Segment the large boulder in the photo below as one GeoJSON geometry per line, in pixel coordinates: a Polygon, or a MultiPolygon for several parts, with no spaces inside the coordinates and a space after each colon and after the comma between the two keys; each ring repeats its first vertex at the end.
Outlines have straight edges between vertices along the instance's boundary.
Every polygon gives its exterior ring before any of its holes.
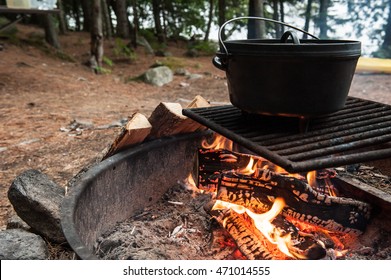
{"type": "Polygon", "coordinates": [[[161,66],[153,68],[152,68],[148,70],[144,73],[144,81],[148,83],[157,86],[162,86],[172,81],[173,79],[173,73],[171,69],[169,67],[165,66],[161,66]]]}

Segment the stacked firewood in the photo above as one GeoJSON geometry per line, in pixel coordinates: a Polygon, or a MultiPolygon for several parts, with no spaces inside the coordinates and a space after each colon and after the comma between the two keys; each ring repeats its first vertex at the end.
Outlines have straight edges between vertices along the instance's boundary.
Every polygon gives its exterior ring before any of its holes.
{"type": "MultiPolygon", "coordinates": [[[[155,109],[149,117],[137,112],[132,115],[125,126],[121,128],[121,130],[113,142],[104,153],[103,160],[119,152],[142,142],[159,138],[173,135],[193,132],[206,129],[205,127],[182,114],[182,107],[180,103],[161,102],[155,109]]],[[[209,107],[210,103],[201,96],[197,95],[186,107],[187,108],[209,107]]]]}

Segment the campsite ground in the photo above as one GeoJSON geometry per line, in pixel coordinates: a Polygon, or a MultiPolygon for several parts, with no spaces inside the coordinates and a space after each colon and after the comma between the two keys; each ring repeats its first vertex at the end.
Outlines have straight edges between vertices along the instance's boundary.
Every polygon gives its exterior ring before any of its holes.
{"type": "MultiPolygon", "coordinates": [[[[175,43],[170,44],[168,50],[173,55],[165,58],[148,54],[141,46],[136,51],[135,61],[116,59],[114,53],[116,42],[105,41],[105,54],[112,59],[114,65],[108,68],[110,73],[99,75],[94,74],[84,63],[88,60],[89,44],[90,36],[86,33],[70,33],[60,36],[62,50],[72,61],[63,59],[52,49],[39,47],[31,43],[31,38],[43,37],[41,29],[19,25],[17,35],[19,39],[17,44],[0,37],[0,213],[0,230],[5,228],[7,219],[13,211],[7,197],[7,190],[16,176],[27,169],[37,169],[51,177],[54,181],[63,186],[84,167],[99,157],[104,149],[112,142],[118,133],[120,121],[137,112],[149,115],[160,102],[178,102],[185,105],[197,95],[201,95],[213,104],[229,103],[225,73],[213,67],[210,55],[191,58],[185,56],[186,48],[175,43]],[[158,87],[139,82],[128,80],[141,74],[158,61],[163,61],[174,67],[186,68],[190,73],[203,75],[198,80],[177,75],[171,83],[158,87]]],[[[382,74],[357,73],[353,80],[350,95],[384,103],[391,104],[391,76],[382,74]]]]}

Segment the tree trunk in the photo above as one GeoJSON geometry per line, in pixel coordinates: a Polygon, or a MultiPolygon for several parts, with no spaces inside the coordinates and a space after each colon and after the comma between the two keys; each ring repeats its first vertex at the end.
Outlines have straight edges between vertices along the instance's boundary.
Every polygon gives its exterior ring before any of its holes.
{"type": "Polygon", "coordinates": [[[90,32],[91,30],[92,21],[91,16],[92,18],[92,12],[91,10],[92,8],[89,0],[82,0],[81,2],[83,13],[83,31],[90,32]]]}
{"type": "Polygon", "coordinates": [[[164,32],[161,21],[161,7],[160,2],[162,1],[156,0],[152,0],[153,15],[155,24],[155,29],[157,36],[158,40],[160,43],[164,43],[166,40],[165,35],[164,37],[164,32]]]}
{"type": "Polygon", "coordinates": [[[130,36],[130,31],[128,18],[127,14],[127,10],[128,6],[126,1],[124,0],[117,0],[115,6],[116,7],[115,11],[117,18],[117,26],[116,30],[117,36],[121,37],[122,38],[129,38],[130,36]]]}
{"type": "Polygon", "coordinates": [[[81,31],[80,13],[79,8],[79,1],[75,0],[73,0],[72,3],[72,7],[74,18],[75,16],[76,31],[81,31]]]}
{"type": "MultiPolygon", "coordinates": [[[[311,18],[312,6],[313,0],[308,0],[305,14],[305,21],[304,30],[308,32],[309,30],[309,26],[311,18]]],[[[303,39],[307,39],[308,35],[306,34],[304,34],[303,37],[303,39]]]]}
{"type": "Polygon", "coordinates": [[[96,72],[94,73],[99,73],[102,66],[102,61],[104,49],[103,48],[103,40],[102,21],[101,0],[93,0],[92,13],[92,17],[93,21],[91,33],[91,49],[90,64],[91,68],[96,72]]]}
{"type": "Polygon", "coordinates": [[[214,2],[214,0],[209,0],[209,9],[208,18],[207,27],[205,33],[204,40],[205,42],[209,40],[209,36],[211,27],[213,20],[214,2]]]}
{"type": "Polygon", "coordinates": [[[385,34],[383,43],[382,44],[382,49],[387,50],[391,56],[391,0],[388,0],[389,11],[388,18],[385,30],[385,34]]]}
{"type": "MultiPolygon", "coordinates": [[[[280,0],[279,2],[280,6],[280,21],[284,22],[285,20],[285,15],[284,4],[284,0],[280,0]]],[[[284,25],[281,25],[281,34],[285,33],[284,32],[284,28],[285,29],[284,25]]]]}
{"type": "MultiPolygon", "coordinates": [[[[262,38],[265,34],[265,23],[264,21],[254,20],[249,20],[248,23],[248,33],[247,38],[249,39],[262,38]]],[[[249,0],[249,16],[264,17],[264,0],[249,0]]]]}
{"type": "MultiPolygon", "coordinates": [[[[226,5],[226,1],[224,0],[218,0],[218,22],[219,26],[221,26],[225,23],[226,19],[225,14],[226,5]]],[[[221,37],[222,40],[225,40],[226,38],[226,36],[224,32],[222,32],[221,37]]]]}
{"type": "Polygon", "coordinates": [[[102,0],[101,7],[102,5],[102,17],[104,21],[104,33],[106,37],[106,38],[111,39],[112,37],[112,27],[109,13],[109,9],[108,5],[107,0],[102,0]]]}
{"type": "Polygon", "coordinates": [[[319,15],[318,25],[320,30],[319,37],[324,39],[328,38],[327,34],[328,30],[327,19],[328,15],[328,11],[327,11],[329,6],[330,0],[320,0],[319,15]]]}
{"type": "Polygon", "coordinates": [[[60,10],[59,21],[59,33],[63,35],[67,32],[68,28],[67,23],[64,12],[63,7],[62,0],[58,0],[57,3],[58,9],[60,10]]]}
{"type": "MultiPolygon", "coordinates": [[[[278,21],[279,19],[279,0],[273,0],[273,19],[278,21]]],[[[275,30],[276,38],[280,38],[282,35],[282,25],[277,23],[274,26],[275,30]]]]}
{"type": "Polygon", "coordinates": [[[131,42],[133,47],[136,48],[137,48],[137,41],[139,26],[139,22],[138,9],[137,0],[132,0],[131,2],[133,13],[133,28],[131,31],[131,42]]]}
{"type": "Polygon", "coordinates": [[[48,43],[54,47],[58,49],[60,49],[60,44],[58,40],[58,37],[56,29],[54,25],[53,18],[51,14],[43,14],[42,16],[44,28],[45,30],[45,38],[48,43]]]}

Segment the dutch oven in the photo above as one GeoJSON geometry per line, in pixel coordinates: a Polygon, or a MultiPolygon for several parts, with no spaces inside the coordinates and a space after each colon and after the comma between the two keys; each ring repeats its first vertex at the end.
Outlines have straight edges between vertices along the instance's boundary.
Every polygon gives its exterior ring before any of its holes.
{"type": "Polygon", "coordinates": [[[219,38],[220,48],[213,60],[213,64],[218,68],[226,72],[230,100],[233,105],[248,113],[311,117],[335,112],[343,108],[348,95],[358,59],[361,54],[361,42],[349,40],[322,40],[301,29],[285,23],[265,18],[253,17],[238,17],[225,22],[219,29],[219,38]],[[222,32],[227,23],[241,19],[262,20],[284,25],[309,35],[314,39],[305,39],[299,40],[295,31],[291,30],[284,33],[281,39],[255,39],[222,41],[222,32]]]}

